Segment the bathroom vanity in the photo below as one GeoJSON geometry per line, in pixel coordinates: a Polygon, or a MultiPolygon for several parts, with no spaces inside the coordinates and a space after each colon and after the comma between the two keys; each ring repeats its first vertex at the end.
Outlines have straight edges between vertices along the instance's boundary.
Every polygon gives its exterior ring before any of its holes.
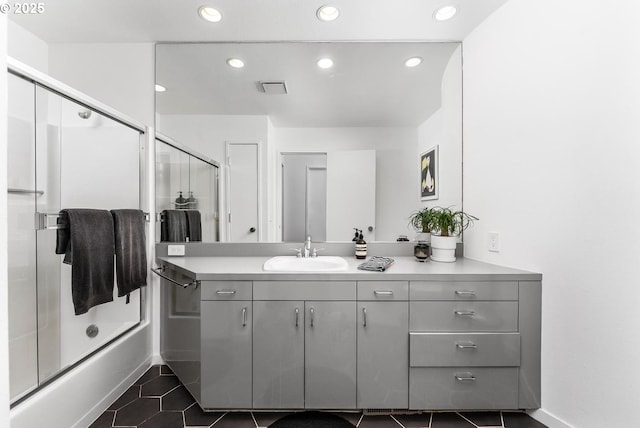
{"type": "Polygon", "coordinates": [[[413,257],[395,257],[395,264],[385,272],[370,272],[356,269],[361,260],[345,256],[349,267],[343,272],[318,273],[264,272],[263,265],[269,257],[160,257],[157,264],[166,266],[165,274],[186,285],[185,289],[162,280],[161,348],[162,356],[204,409],[370,409],[399,410],[528,409],[540,407],[540,335],[541,275],[461,258],[454,263],[417,262],[413,257]]]}

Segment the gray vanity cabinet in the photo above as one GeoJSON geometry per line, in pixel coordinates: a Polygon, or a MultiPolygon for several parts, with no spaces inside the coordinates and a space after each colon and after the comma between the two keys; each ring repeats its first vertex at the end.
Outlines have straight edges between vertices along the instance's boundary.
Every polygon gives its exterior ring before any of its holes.
{"type": "Polygon", "coordinates": [[[305,407],[319,409],[356,409],[356,329],[355,302],[343,301],[312,301],[305,304],[307,319],[305,329],[305,407]]]}
{"type": "Polygon", "coordinates": [[[356,407],[356,299],[355,282],[349,281],[254,281],[253,384],[253,408],[284,409],[351,409],[356,407]]]}
{"type": "Polygon", "coordinates": [[[253,408],[264,409],[297,409],[304,408],[304,349],[305,309],[303,301],[254,301],[253,348],[254,353],[253,366],[253,408]]]}
{"type": "Polygon", "coordinates": [[[358,351],[357,408],[404,409],[408,408],[408,300],[408,283],[404,281],[359,281],[358,286],[358,333],[357,346],[358,351]]]}
{"type": "Polygon", "coordinates": [[[206,409],[244,409],[252,407],[252,315],[251,282],[233,281],[213,281],[203,282],[202,289],[201,316],[201,336],[202,345],[201,365],[202,381],[201,406],[206,409]]]}

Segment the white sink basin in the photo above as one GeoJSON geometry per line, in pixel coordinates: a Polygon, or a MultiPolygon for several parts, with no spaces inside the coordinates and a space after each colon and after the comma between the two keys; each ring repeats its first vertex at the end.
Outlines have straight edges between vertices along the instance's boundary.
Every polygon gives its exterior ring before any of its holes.
{"type": "Polygon", "coordinates": [[[325,256],[309,257],[305,258],[292,256],[278,256],[268,259],[263,266],[264,271],[290,272],[335,272],[346,271],[348,267],[348,263],[342,257],[334,256],[325,256]]]}

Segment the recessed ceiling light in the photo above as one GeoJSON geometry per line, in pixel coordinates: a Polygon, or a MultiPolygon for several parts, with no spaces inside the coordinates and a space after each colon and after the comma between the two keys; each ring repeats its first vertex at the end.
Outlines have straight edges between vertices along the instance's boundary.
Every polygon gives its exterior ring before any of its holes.
{"type": "Polygon", "coordinates": [[[230,58],[226,61],[228,65],[234,68],[243,68],[245,64],[244,63],[241,59],[235,58],[230,58]]]}
{"type": "Polygon", "coordinates": [[[445,6],[441,7],[434,12],[434,19],[438,21],[445,21],[450,19],[455,15],[457,11],[456,7],[452,5],[447,5],[449,6],[445,6]]]}
{"type": "Polygon", "coordinates": [[[163,86],[158,84],[155,84],[155,91],[158,92],[165,92],[166,90],[167,89],[163,86]]]}
{"type": "Polygon", "coordinates": [[[317,65],[319,68],[326,69],[331,68],[334,64],[333,60],[332,60],[329,58],[323,58],[317,61],[317,65]]]}
{"type": "Polygon", "coordinates": [[[420,57],[411,57],[406,60],[404,64],[405,64],[406,67],[415,67],[421,64],[422,60],[422,58],[420,57]]]}
{"type": "Polygon", "coordinates": [[[316,14],[318,18],[322,21],[328,22],[337,19],[340,13],[339,9],[337,7],[329,5],[324,5],[317,10],[316,14]]]}
{"type": "Polygon", "coordinates": [[[222,17],[221,13],[216,9],[208,6],[201,6],[198,11],[198,14],[205,20],[211,22],[217,22],[221,21],[222,17]]]}

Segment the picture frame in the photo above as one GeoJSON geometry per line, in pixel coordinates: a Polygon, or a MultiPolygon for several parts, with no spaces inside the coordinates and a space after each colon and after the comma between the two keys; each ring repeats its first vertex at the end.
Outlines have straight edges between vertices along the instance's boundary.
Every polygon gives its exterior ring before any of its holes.
{"type": "Polygon", "coordinates": [[[438,199],[439,177],[438,144],[424,151],[420,156],[420,181],[421,199],[422,201],[438,199]]]}

